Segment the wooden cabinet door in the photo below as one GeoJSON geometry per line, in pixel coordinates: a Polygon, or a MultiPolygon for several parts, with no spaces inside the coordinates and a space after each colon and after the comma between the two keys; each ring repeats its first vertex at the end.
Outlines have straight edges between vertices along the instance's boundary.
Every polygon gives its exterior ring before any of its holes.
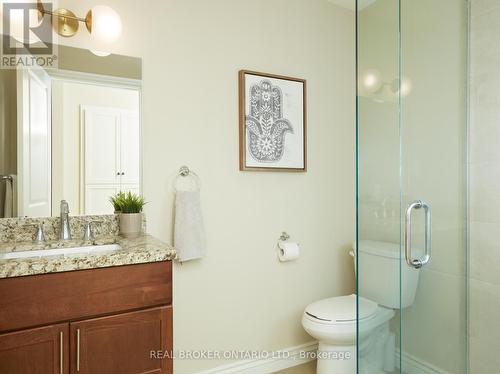
{"type": "Polygon", "coordinates": [[[5,374],[63,374],[68,373],[69,344],[68,343],[69,324],[61,324],[14,332],[10,333],[0,334],[0,373],[5,374]]]}
{"type": "Polygon", "coordinates": [[[71,373],[80,374],[132,374],[151,373],[172,374],[172,360],[168,359],[166,353],[170,353],[172,349],[172,308],[167,306],[156,308],[75,322],[70,324],[71,339],[70,343],[71,359],[71,373]],[[155,358],[155,354],[158,350],[165,353],[161,359],[155,358]]]}

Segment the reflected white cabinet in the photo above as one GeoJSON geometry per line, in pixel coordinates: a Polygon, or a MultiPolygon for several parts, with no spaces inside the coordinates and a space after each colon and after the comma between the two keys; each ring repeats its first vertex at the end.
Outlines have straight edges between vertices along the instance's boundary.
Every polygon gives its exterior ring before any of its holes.
{"type": "Polygon", "coordinates": [[[140,130],[138,113],[114,108],[82,106],[81,114],[82,118],[82,186],[84,191],[81,211],[85,214],[106,214],[113,213],[113,208],[109,201],[110,196],[120,191],[140,193],[140,130]]]}
{"type": "Polygon", "coordinates": [[[133,190],[134,189],[138,188],[140,177],[140,141],[139,118],[137,113],[129,112],[121,112],[119,122],[120,141],[119,154],[121,177],[122,190],[127,187],[133,190]]]}

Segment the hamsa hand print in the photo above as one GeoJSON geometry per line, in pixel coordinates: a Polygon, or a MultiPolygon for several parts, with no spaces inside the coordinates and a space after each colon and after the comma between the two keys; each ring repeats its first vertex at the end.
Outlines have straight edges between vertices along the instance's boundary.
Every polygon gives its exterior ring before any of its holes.
{"type": "Polygon", "coordinates": [[[281,89],[277,86],[273,85],[269,80],[262,80],[259,84],[255,84],[250,87],[250,101],[249,114],[245,117],[246,129],[248,136],[247,141],[249,152],[254,159],[260,162],[278,162],[283,156],[284,150],[285,136],[288,132],[293,133],[293,128],[289,120],[283,118],[283,112],[282,107],[283,97],[281,89]]]}

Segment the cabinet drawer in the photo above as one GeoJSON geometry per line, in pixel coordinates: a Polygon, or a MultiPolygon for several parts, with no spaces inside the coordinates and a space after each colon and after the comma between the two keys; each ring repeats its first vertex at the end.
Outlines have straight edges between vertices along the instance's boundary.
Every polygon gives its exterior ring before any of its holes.
{"type": "Polygon", "coordinates": [[[76,322],[70,324],[71,373],[80,374],[138,374],[147,373],[168,374],[172,373],[172,360],[166,358],[158,359],[151,355],[152,351],[170,352],[172,348],[172,308],[166,306],[151,309],[98,318],[76,322]]]}
{"type": "Polygon", "coordinates": [[[0,279],[0,331],[10,331],[35,326],[47,325],[58,322],[75,320],[162,305],[172,304],[172,268],[171,261],[152,263],[59,273],[23,277],[0,279]]]}

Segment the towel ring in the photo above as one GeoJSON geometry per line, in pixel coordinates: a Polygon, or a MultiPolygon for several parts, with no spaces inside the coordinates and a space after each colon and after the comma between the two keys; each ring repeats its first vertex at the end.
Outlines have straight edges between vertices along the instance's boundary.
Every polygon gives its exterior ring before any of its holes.
{"type": "Polygon", "coordinates": [[[185,166],[181,166],[178,172],[178,174],[174,180],[174,190],[178,192],[177,183],[179,179],[180,178],[191,177],[194,182],[195,186],[198,191],[201,189],[201,181],[198,175],[193,171],[188,168],[190,167],[185,166]]]}

